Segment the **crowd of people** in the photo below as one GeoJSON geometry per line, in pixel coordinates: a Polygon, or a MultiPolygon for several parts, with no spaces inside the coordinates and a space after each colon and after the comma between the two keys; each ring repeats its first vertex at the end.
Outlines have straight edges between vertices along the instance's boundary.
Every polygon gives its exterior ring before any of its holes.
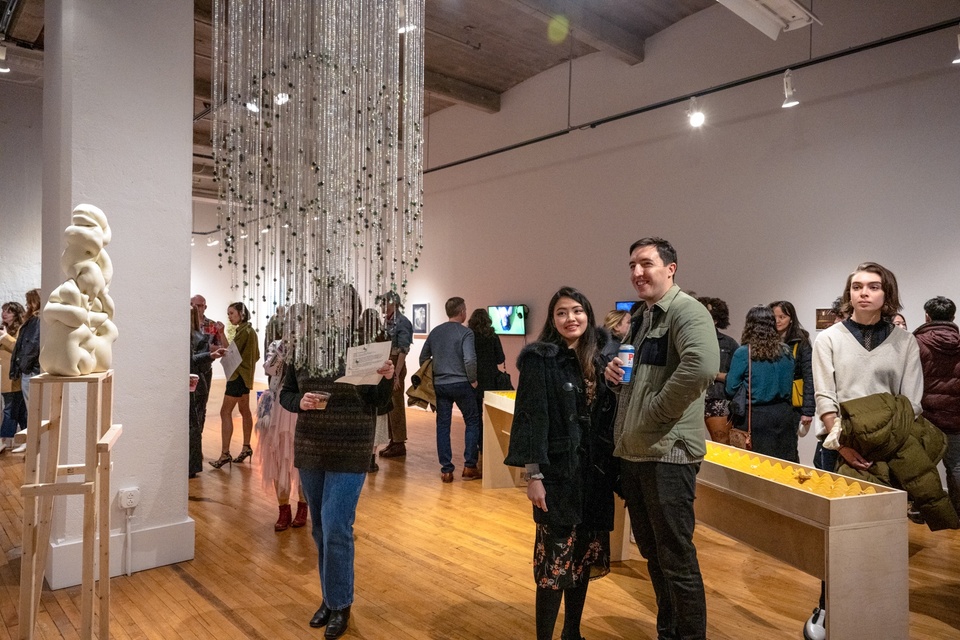
{"type": "MultiPolygon", "coordinates": [[[[911,335],[905,328],[895,275],[878,263],[864,262],[851,272],[831,313],[835,321],[812,342],[790,301],[780,300],[748,309],[740,342],[720,332],[729,325],[729,306],[720,298],[691,298],[673,282],[678,256],[668,241],[646,237],[630,246],[630,277],[640,299],[624,331],[622,312],[610,311],[602,329],[594,329],[593,309],[583,293],[565,286],[550,300],[548,317],[537,342],[524,348],[518,360],[520,375],[507,464],[525,468],[536,531],[533,560],[537,639],[551,639],[561,601],[566,603],[562,640],[580,640],[580,622],[588,581],[608,572],[612,500],[615,491],[627,502],[634,537],[647,566],[656,597],[658,638],[705,638],[707,613],[703,584],[693,537],[696,475],[706,452],[706,433],[715,441],[730,443],[731,430],[749,430],[749,437],[732,439],[764,455],[799,463],[798,440],[815,425],[818,442],[815,465],[826,470],[906,490],[912,502],[910,517],[934,530],[960,528],[960,331],[954,321],[956,305],[942,296],[925,303],[926,322],[911,335]],[[743,387],[746,391],[746,415],[731,416],[731,401],[743,387]],[[630,366],[616,355],[621,342],[634,346],[635,356],[630,366]],[[946,468],[947,492],[942,489],[936,467],[942,458],[946,468]]],[[[821,589],[820,602],[803,627],[804,638],[826,638],[825,589],[821,589]]]]}
{"type": "MultiPolygon", "coordinates": [[[[748,309],[739,341],[721,332],[731,324],[728,304],[719,298],[688,296],[674,281],[678,263],[676,249],[662,238],[642,238],[629,247],[630,281],[640,299],[631,311],[610,311],[600,324],[583,292],[566,286],[553,293],[539,337],[520,351],[515,409],[506,464],[523,468],[535,527],[533,559],[537,640],[552,639],[561,604],[565,605],[562,640],[581,640],[580,625],[589,581],[608,574],[615,493],[623,497],[629,511],[633,536],[646,563],[657,601],[657,628],[659,637],[706,638],[707,607],[694,537],[696,480],[709,438],[720,443],[743,442],[759,454],[799,463],[798,440],[813,428],[818,442],[813,462],[818,468],[907,490],[911,501],[910,518],[935,530],[960,528],[960,335],[955,320],[956,304],[941,296],[925,304],[926,322],[910,334],[905,327],[895,274],[871,261],[855,266],[831,312],[835,322],[811,340],[790,300],[778,300],[748,309]],[[947,470],[947,492],[940,487],[936,466],[942,459],[947,470]],[[617,353],[628,344],[636,355],[628,364],[617,353]],[[744,390],[746,412],[731,411],[744,390]]],[[[206,300],[198,295],[191,298],[189,451],[188,472],[192,479],[202,471],[202,437],[214,362],[232,352],[233,362],[220,409],[221,456],[208,462],[215,470],[253,458],[260,467],[264,489],[276,495],[279,511],[276,532],[304,526],[310,517],[323,599],[309,624],[335,639],[347,631],[354,590],[354,519],[365,477],[378,469],[377,459],[407,455],[404,382],[414,332],[398,295],[391,290],[378,298],[379,308],[349,313],[356,343],[390,342],[390,354],[377,371],[377,384],[337,384],[346,363],[342,353],[338,371],[322,373],[295,364],[293,326],[280,307],[264,330],[264,368],[269,383],[253,417],[250,397],[261,344],[243,302],[226,308],[229,327],[206,317],[206,300]],[[235,458],[231,452],[235,410],[239,410],[243,446],[235,458]]],[[[456,468],[450,438],[452,407],[457,404],[466,425],[461,480],[481,479],[483,393],[508,383],[504,350],[486,309],[476,308],[468,317],[465,299],[453,296],[445,304],[447,321],[433,328],[422,345],[415,382],[420,395],[436,407],[436,440],[441,483],[453,483],[456,468]]],[[[3,399],[0,451],[12,446],[15,433],[27,427],[30,379],[39,372],[40,292],[31,289],[24,301],[3,303],[0,330],[0,389],[3,399]]],[[[824,593],[804,630],[806,637],[822,637],[826,616],[824,593]]]]}

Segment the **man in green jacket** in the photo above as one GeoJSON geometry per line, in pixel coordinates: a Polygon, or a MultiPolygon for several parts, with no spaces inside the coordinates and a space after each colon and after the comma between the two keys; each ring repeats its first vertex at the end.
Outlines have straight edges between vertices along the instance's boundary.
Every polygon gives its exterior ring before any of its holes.
{"type": "Polygon", "coordinates": [[[659,638],[706,639],[706,607],[704,589],[693,539],[695,524],[694,505],[696,476],[705,453],[704,393],[719,369],[719,346],[711,316],[705,307],[673,284],[677,265],[676,252],[670,243],[660,238],[643,238],[630,246],[631,281],[644,305],[634,315],[628,340],[636,349],[631,380],[623,384],[622,360],[615,357],[605,370],[605,379],[620,393],[615,428],[615,455],[621,458],[621,484],[638,547],[647,564],[658,607],[657,629],[659,638]]]}

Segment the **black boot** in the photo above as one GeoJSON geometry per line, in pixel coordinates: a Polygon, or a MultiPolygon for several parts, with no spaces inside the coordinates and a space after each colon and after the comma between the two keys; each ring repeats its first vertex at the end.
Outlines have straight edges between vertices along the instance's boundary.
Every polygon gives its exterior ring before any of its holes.
{"type": "Polygon", "coordinates": [[[320,606],[308,624],[314,628],[318,628],[326,626],[331,616],[331,611],[324,601],[320,606]]]}
{"type": "Polygon", "coordinates": [[[350,606],[343,609],[331,611],[328,623],[323,637],[328,640],[333,640],[340,637],[346,632],[350,615],[350,606]]]}

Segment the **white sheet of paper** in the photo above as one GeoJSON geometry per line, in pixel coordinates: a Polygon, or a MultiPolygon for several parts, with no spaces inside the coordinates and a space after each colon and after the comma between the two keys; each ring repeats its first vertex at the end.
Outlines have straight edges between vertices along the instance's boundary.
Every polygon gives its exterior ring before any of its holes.
{"type": "Polygon", "coordinates": [[[348,348],[347,353],[345,375],[335,381],[357,385],[373,385],[378,384],[382,376],[376,373],[390,357],[391,342],[377,342],[348,348]]]}
{"type": "Polygon", "coordinates": [[[221,363],[223,367],[226,378],[229,381],[241,363],[242,361],[242,357],[234,341],[229,345],[225,353],[221,358],[221,363]]]}

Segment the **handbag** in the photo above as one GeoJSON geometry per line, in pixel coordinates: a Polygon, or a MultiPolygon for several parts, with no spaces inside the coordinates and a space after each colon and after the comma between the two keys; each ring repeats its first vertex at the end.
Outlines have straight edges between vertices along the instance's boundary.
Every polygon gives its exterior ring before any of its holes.
{"type": "Polygon", "coordinates": [[[510,391],[514,390],[511,378],[508,372],[498,370],[494,382],[493,390],[510,391]]]}
{"type": "Polygon", "coordinates": [[[750,347],[748,343],[748,375],[746,388],[742,384],[735,395],[730,408],[731,416],[734,412],[733,402],[736,402],[742,391],[746,390],[742,400],[743,404],[742,408],[743,414],[740,418],[746,417],[747,429],[745,430],[735,427],[730,430],[729,435],[729,441],[732,446],[746,450],[752,450],[752,426],[751,422],[752,414],[751,394],[752,362],[750,347]]]}
{"type": "Polygon", "coordinates": [[[273,409],[276,399],[272,390],[268,389],[260,394],[257,403],[257,420],[256,425],[258,433],[261,433],[271,426],[273,409]]]}
{"type": "Polygon", "coordinates": [[[804,382],[802,376],[798,377],[796,370],[799,365],[797,360],[799,343],[796,343],[793,348],[793,355],[795,363],[795,378],[792,385],[792,395],[791,399],[793,408],[801,408],[803,405],[803,396],[804,382]]]}

